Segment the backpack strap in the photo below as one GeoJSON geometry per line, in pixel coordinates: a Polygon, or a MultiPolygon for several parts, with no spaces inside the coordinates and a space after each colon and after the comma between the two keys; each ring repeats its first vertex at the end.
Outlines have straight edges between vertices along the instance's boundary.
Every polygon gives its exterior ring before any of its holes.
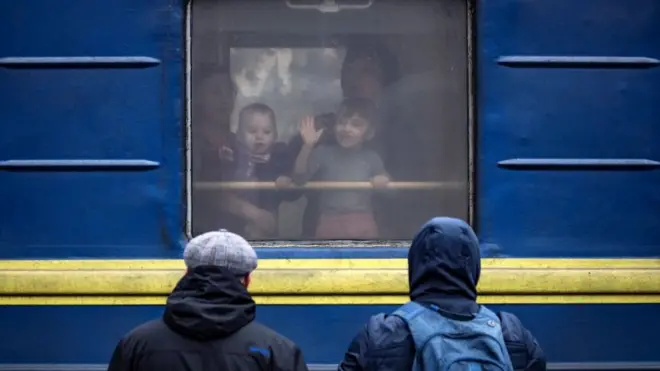
{"type": "Polygon", "coordinates": [[[418,315],[422,313],[426,308],[419,304],[413,301],[409,301],[399,308],[395,312],[391,313],[405,320],[411,319],[418,315]]]}
{"type": "Polygon", "coordinates": [[[421,349],[437,332],[437,325],[434,326],[433,322],[441,321],[442,317],[424,306],[412,301],[410,301],[391,314],[401,318],[406,322],[411,333],[412,334],[416,349],[421,349]],[[431,318],[432,322],[429,319],[428,313],[434,314],[431,318]]]}

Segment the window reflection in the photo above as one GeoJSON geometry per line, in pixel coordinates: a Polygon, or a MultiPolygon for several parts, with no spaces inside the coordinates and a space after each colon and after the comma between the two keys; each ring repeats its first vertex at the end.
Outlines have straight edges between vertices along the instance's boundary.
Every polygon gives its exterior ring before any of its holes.
{"type": "Polygon", "coordinates": [[[466,14],[463,2],[453,1],[377,1],[359,17],[349,11],[330,14],[288,8],[284,2],[204,2],[193,2],[192,100],[193,170],[193,234],[224,227],[253,239],[407,239],[428,217],[440,214],[467,217],[467,147],[466,14]],[[246,32],[248,18],[262,15],[268,9],[273,17],[268,24],[252,21],[246,32]],[[418,29],[410,26],[410,19],[417,19],[418,29]],[[285,32],[287,23],[296,26],[285,32]]]}

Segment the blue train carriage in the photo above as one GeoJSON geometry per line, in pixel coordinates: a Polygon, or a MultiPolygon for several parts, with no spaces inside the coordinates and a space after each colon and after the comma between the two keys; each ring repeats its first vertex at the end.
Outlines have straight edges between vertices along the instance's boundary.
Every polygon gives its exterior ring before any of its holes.
{"type": "Polygon", "coordinates": [[[517,313],[542,342],[554,370],[659,369],[660,287],[659,171],[660,61],[660,2],[652,0],[566,0],[308,1],[115,0],[111,2],[28,0],[0,3],[0,87],[3,124],[0,139],[0,198],[4,211],[0,228],[0,335],[0,370],[102,370],[119,338],[136,324],[160,315],[166,295],[183,273],[182,238],[227,224],[225,195],[259,189],[258,195],[275,192],[273,181],[251,182],[219,178],[218,151],[237,132],[237,109],[259,100],[275,110],[279,141],[295,142],[299,115],[330,113],[343,97],[366,96],[377,100],[381,119],[373,142],[392,177],[393,196],[372,201],[380,230],[379,240],[315,240],[311,212],[313,190],[362,190],[372,187],[364,182],[308,182],[300,198],[280,204],[278,230],[267,239],[255,239],[261,261],[251,289],[259,305],[258,319],[300,343],[313,370],[333,368],[359,326],[374,312],[389,312],[407,299],[406,246],[419,224],[437,214],[467,218],[475,227],[490,258],[484,258],[480,302],[517,313]]]}

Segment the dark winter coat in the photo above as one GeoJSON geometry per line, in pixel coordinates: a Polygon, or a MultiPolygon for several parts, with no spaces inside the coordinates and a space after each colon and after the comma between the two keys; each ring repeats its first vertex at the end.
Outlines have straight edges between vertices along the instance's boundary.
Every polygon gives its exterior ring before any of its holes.
{"type": "Polygon", "coordinates": [[[181,279],[168,299],[163,317],[139,326],[123,338],[116,347],[109,365],[108,371],[139,371],[156,370],[160,371],[251,370],[306,371],[307,367],[301,351],[293,342],[255,321],[256,305],[240,280],[225,269],[214,267],[199,267],[190,271],[181,279]]]}
{"type": "MultiPolygon", "coordinates": [[[[434,218],[422,227],[413,240],[408,257],[410,294],[410,299],[419,303],[439,308],[440,313],[451,318],[470,320],[480,310],[477,301],[477,285],[480,273],[480,255],[478,239],[471,228],[465,222],[450,218],[434,218]]],[[[367,371],[412,370],[415,353],[413,338],[404,321],[399,317],[383,314],[379,314],[372,317],[352,341],[339,368],[340,371],[367,371]]],[[[504,339],[515,371],[545,371],[546,367],[545,355],[536,340],[515,315],[504,312],[497,313],[501,320],[504,339]]]]}

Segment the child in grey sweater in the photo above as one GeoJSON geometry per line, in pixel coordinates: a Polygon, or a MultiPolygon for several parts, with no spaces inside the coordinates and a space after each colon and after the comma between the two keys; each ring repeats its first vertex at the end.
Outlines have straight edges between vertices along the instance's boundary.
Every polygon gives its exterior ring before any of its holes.
{"type": "MultiPolygon", "coordinates": [[[[293,179],[295,183],[301,185],[310,180],[337,182],[370,182],[374,188],[386,188],[390,180],[384,168],[383,161],[375,151],[365,148],[364,144],[375,136],[375,125],[376,107],[369,99],[346,99],[341,105],[337,113],[336,124],[333,128],[337,144],[315,146],[324,130],[315,128],[314,117],[304,117],[300,125],[300,132],[304,143],[296,159],[293,179]]],[[[373,212],[372,201],[372,191],[368,189],[329,189],[320,191],[320,216],[316,229],[316,239],[375,239],[379,235],[373,212]]]]}

